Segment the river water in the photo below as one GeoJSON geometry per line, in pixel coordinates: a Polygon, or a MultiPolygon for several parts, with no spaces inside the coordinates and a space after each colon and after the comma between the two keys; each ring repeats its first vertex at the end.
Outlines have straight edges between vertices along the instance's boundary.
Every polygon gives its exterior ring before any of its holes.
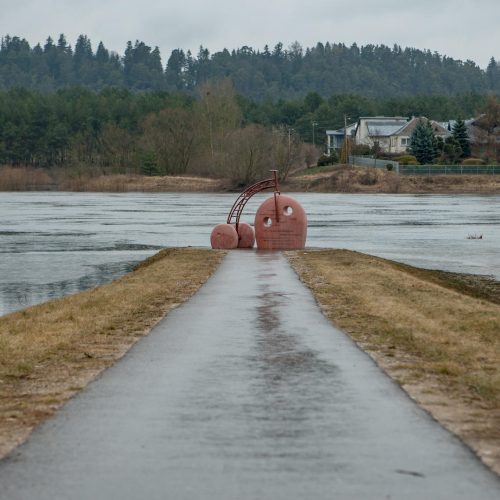
{"type": "MultiPolygon", "coordinates": [[[[224,222],[236,194],[136,193],[118,194],[96,193],[52,193],[0,193],[0,315],[34,304],[89,288],[111,280],[130,270],[136,263],[164,247],[181,246],[208,247],[211,229],[216,223],[224,222]]],[[[500,280],[500,196],[383,195],[298,193],[294,195],[303,205],[308,215],[309,224],[307,247],[347,248],[423,267],[470,273],[493,275],[500,280]],[[483,239],[467,239],[471,235],[483,235],[483,239]]],[[[254,197],[246,207],[242,220],[252,222],[257,206],[270,194],[261,194],[254,197]]]]}

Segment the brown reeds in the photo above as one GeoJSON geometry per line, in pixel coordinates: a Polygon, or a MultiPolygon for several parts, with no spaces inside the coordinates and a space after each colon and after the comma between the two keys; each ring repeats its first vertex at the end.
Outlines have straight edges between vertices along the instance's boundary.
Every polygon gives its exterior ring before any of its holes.
{"type": "Polygon", "coordinates": [[[52,178],[45,170],[31,167],[14,167],[4,166],[0,168],[0,191],[22,191],[45,190],[49,190],[55,188],[55,183],[52,178]]]}

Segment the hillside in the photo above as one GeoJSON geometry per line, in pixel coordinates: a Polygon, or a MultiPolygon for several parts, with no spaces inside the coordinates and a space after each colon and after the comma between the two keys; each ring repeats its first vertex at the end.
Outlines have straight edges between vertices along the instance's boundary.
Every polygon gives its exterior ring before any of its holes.
{"type": "Polygon", "coordinates": [[[255,49],[247,46],[231,50],[226,49],[211,54],[208,49],[201,47],[196,55],[181,49],[174,49],[165,62],[157,47],[153,48],[141,41],[127,42],[123,56],[109,50],[100,41],[95,48],[88,36],[80,35],[73,48],[61,34],[56,43],[50,36],[44,44],[36,44],[33,48],[24,38],[6,35],[2,40],[0,47],[0,90],[21,87],[47,92],[76,85],[98,90],[108,86],[123,87],[133,90],[171,90],[191,92],[208,79],[230,78],[238,94],[257,101],[302,98],[308,93],[315,92],[324,97],[349,93],[372,97],[424,95],[452,95],[473,92],[477,93],[500,92],[500,72],[498,63],[492,58],[486,70],[481,69],[472,61],[461,61],[427,50],[380,45],[348,46],[342,43],[318,43],[313,47],[303,49],[297,41],[286,49],[281,43],[272,48],[255,49]]]}

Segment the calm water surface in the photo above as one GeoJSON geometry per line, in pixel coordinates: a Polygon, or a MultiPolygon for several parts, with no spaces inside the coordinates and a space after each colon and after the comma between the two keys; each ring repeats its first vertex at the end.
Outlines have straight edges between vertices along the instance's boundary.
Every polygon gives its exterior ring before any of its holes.
{"type": "MultiPolygon", "coordinates": [[[[74,193],[0,193],[0,315],[41,302],[92,287],[115,278],[130,270],[134,264],[164,247],[177,246],[208,246],[211,229],[217,223],[224,222],[236,195],[232,194],[138,193],[128,194],[74,193]]],[[[309,220],[308,247],[348,248],[385,257],[423,267],[490,275],[500,278],[500,196],[451,196],[316,194],[299,193],[294,195],[305,207],[309,220]],[[471,234],[484,235],[482,240],[466,239],[471,234]]],[[[251,223],[259,203],[269,195],[255,196],[246,207],[243,219],[251,223]]]]}

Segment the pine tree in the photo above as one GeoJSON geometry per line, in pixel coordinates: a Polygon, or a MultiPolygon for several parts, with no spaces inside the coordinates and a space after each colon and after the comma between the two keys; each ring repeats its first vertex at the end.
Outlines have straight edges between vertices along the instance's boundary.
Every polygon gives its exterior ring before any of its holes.
{"type": "Polygon", "coordinates": [[[490,90],[497,91],[500,89],[500,71],[499,66],[496,60],[492,56],[486,70],[486,75],[488,83],[490,90]]]}
{"type": "Polygon", "coordinates": [[[183,74],[185,67],[186,61],[186,57],[182,49],[176,49],[172,51],[172,52],[168,60],[165,72],[165,76],[166,82],[168,87],[178,90],[184,89],[185,85],[183,74]]]}
{"type": "Polygon", "coordinates": [[[84,62],[92,59],[93,55],[92,47],[90,39],[85,35],[80,35],[77,40],[75,45],[74,56],[75,64],[78,66],[84,64],[84,62]]]}
{"type": "Polygon", "coordinates": [[[447,163],[454,164],[458,163],[461,157],[463,157],[463,151],[458,140],[452,135],[452,136],[446,138],[443,144],[442,153],[442,159],[447,163]]]}
{"type": "Polygon", "coordinates": [[[101,41],[98,46],[95,56],[96,61],[102,64],[108,63],[109,59],[109,52],[105,47],[102,41],[101,41]]]}
{"type": "Polygon", "coordinates": [[[471,153],[470,142],[465,123],[463,120],[460,119],[456,121],[453,127],[452,134],[453,138],[458,142],[462,151],[461,158],[471,157],[471,153]]]}
{"type": "Polygon", "coordinates": [[[410,137],[410,151],[417,159],[422,164],[427,164],[432,163],[436,155],[436,146],[437,142],[434,135],[430,122],[420,119],[417,123],[410,137]]]}

